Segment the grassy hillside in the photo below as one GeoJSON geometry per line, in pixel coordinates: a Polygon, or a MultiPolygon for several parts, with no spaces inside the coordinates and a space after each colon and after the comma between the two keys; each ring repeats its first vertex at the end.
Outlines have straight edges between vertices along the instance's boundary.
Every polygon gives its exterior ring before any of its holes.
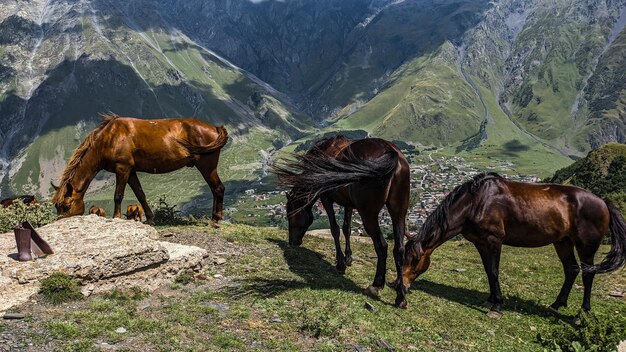
{"type": "Polygon", "coordinates": [[[569,184],[581,187],[587,189],[600,196],[612,200],[626,215],[626,144],[620,144],[615,143],[605,145],[591,152],[584,158],[565,168],[559,170],[550,178],[546,181],[557,183],[569,184]]]}
{"type": "Polygon", "coordinates": [[[337,123],[339,129],[366,129],[373,135],[385,138],[398,139],[426,144],[445,145],[467,138],[478,132],[483,114],[482,106],[469,85],[463,81],[461,74],[457,67],[458,55],[455,48],[449,43],[445,43],[432,55],[414,60],[395,72],[390,78],[387,87],[360,109],[337,123]]]}
{"type": "MultiPolygon", "coordinates": [[[[19,309],[29,318],[19,325],[9,321],[0,321],[0,330],[33,347],[80,351],[110,347],[126,350],[176,350],[237,351],[244,350],[387,351],[389,346],[399,351],[450,351],[541,351],[554,349],[553,341],[565,342],[571,350],[571,341],[555,340],[554,334],[567,331],[581,304],[582,284],[579,277],[570,297],[569,306],[556,315],[546,308],[554,301],[562,282],[562,267],[551,247],[532,249],[504,247],[500,278],[505,300],[504,313],[501,319],[490,319],[481,303],[488,297],[488,284],[478,253],[468,241],[447,242],[433,254],[431,268],[414,285],[408,297],[408,310],[393,308],[394,291],[386,287],[379,301],[365,296],[361,291],[371,283],[375,269],[375,254],[370,242],[353,241],[354,262],[345,275],[338,275],[334,267],[334,248],[331,240],[307,236],[302,248],[289,248],[286,243],[286,232],[272,229],[225,225],[221,229],[193,228],[167,228],[163,233],[174,233],[166,240],[208,248],[211,255],[201,272],[179,277],[178,282],[149,295],[128,292],[100,295],[58,307],[51,307],[39,301],[19,309]],[[227,260],[223,265],[212,264],[217,255],[227,260]],[[115,333],[118,327],[125,327],[127,333],[115,333]],[[365,308],[366,301],[372,305],[371,311],[365,308]],[[538,335],[546,341],[541,345],[538,335]]],[[[609,297],[609,293],[626,291],[626,274],[622,271],[595,277],[591,309],[601,321],[594,328],[611,326],[613,340],[623,334],[620,329],[626,329],[621,319],[626,313],[625,299],[609,297]]],[[[600,343],[602,336],[585,327],[593,343],[600,343]]],[[[393,260],[390,254],[387,266],[390,280],[393,260]]],[[[599,252],[599,258],[609,249],[604,245],[599,252]]]]}

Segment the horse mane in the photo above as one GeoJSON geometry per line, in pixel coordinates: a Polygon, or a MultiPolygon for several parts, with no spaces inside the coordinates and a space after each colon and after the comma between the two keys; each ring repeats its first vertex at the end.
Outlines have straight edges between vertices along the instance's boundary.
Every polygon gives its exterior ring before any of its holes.
{"type": "Polygon", "coordinates": [[[97,134],[111,122],[120,117],[116,114],[106,113],[105,114],[101,114],[102,122],[99,127],[92,131],[74,151],[63,173],[60,184],[55,194],[52,199],[52,204],[60,204],[63,200],[67,191],[67,186],[72,180],[81,161],[87,152],[92,146],[97,134]]]}
{"type": "Polygon", "coordinates": [[[328,155],[319,147],[333,139],[328,139],[317,143],[307,152],[303,154],[291,154],[293,159],[289,160],[285,159],[272,165],[272,171],[278,176],[280,185],[286,188],[290,188],[293,199],[303,200],[305,205],[316,199],[321,194],[366,179],[387,179],[396,167],[398,158],[397,152],[390,150],[374,160],[366,160],[354,154],[352,150],[347,149],[340,160],[328,155]]]}
{"type": "Polygon", "coordinates": [[[475,176],[471,179],[462,184],[455,187],[443,200],[437,207],[427,218],[417,235],[409,239],[407,245],[415,245],[431,238],[437,229],[444,233],[448,227],[448,219],[451,206],[465,193],[476,194],[485,183],[492,180],[503,180],[503,177],[496,173],[490,172],[488,173],[482,173],[475,176]]]}

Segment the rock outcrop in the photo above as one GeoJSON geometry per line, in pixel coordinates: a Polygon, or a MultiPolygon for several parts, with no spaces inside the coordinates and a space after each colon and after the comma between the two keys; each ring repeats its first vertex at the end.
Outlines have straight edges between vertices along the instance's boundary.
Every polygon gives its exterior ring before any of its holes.
{"type": "Polygon", "coordinates": [[[19,262],[13,258],[17,257],[15,241],[13,233],[0,234],[0,253],[5,254],[0,257],[0,313],[13,306],[24,302],[39,290],[40,281],[55,272],[63,272],[76,279],[84,286],[82,291],[86,295],[96,292],[133,287],[138,287],[145,290],[152,290],[163,284],[168,283],[181,271],[190,269],[195,270],[199,269],[208,253],[201,248],[160,241],[158,232],[154,228],[137,222],[118,219],[106,219],[92,215],[74,217],[63,219],[37,229],[38,233],[53,247],[55,254],[29,262],[19,262]]]}

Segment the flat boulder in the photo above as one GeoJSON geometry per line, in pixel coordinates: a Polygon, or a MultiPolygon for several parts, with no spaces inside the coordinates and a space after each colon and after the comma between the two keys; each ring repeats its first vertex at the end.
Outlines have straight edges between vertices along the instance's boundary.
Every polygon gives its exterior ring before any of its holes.
{"type": "Polygon", "coordinates": [[[38,291],[40,281],[55,272],[62,272],[76,279],[84,286],[82,291],[86,295],[96,292],[133,287],[149,290],[155,289],[161,285],[169,282],[182,271],[190,269],[198,270],[208,253],[202,248],[160,241],[158,232],[152,227],[135,221],[102,218],[94,215],[65,218],[37,229],[38,233],[50,244],[55,254],[27,262],[20,262],[14,259],[18,256],[13,232],[0,235],[0,312],[4,312],[10,307],[24,302],[38,291]]]}

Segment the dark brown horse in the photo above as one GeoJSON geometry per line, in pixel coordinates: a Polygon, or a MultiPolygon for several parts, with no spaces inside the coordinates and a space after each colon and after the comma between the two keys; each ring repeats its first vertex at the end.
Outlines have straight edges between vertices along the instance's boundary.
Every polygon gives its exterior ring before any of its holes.
{"type": "MultiPolygon", "coordinates": [[[[390,142],[375,138],[353,141],[340,136],[317,143],[313,148],[303,155],[296,155],[296,160],[274,165],[274,170],[283,185],[292,188],[287,196],[287,206],[289,226],[289,244],[299,246],[305,233],[313,221],[312,207],[316,200],[320,198],[328,215],[336,247],[337,257],[337,269],[342,273],[351,262],[351,251],[349,245],[350,217],[352,209],[356,209],[362,218],[365,229],[373,241],[377,256],[377,268],[373,283],[365,292],[376,297],[385,284],[387,249],[387,243],[381,231],[378,221],[379,212],[386,205],[392,219],[394,236],[394,256],[397,274],[397,282],[401,282],[404,248],[405,222],[409,201],[410,172],[408,163],[398,148],[390,142]],[[335,219],[333,202],[345,207],[344,232],[346,239],[346,256],[341,251],[339,240],[339,227],[335,219]]],[[[398,297],[396,304],[404,303],[405,287],[397,284],[398,297]]]]}
{"type": "Polygon", "coordinates": [[[93,214],[98,216],[101,217],[106,217],[106,213],[104,209],[105,208],[97,207],[94,205],[93,205],[89,208],[88,212],[91,216],[93,214]]]}
{"type": "Polygon", "coordinates": [[[116,185],[114,197],[115,207],[113,217],[121,217],[121,205],[127,182],[146,212],[147,223],[153,223],[153,215],[138,179],[137,172],[145,172],[158,174],[174,171],[185,166],[196,167],[209,185],[213,194],[213,224],[222,219],[224,187],[217,174],[217,167],[221,148],[227,143],[228,135],[225,127],[217,127],[193,118],[145,120],[130,118],[122,118],[115,115],[103,115],[104,121],[96,130],[92,131],[74,152],[64,172],[59,186],[51,202],[55,204],[59,218],[82,214],[84,210],[83,197],[90,183],[98,172],[103,169],[116,174],[116,185]]]}
{"type": "Polygon", "coordinates": [[[3,199],[0,201],[0,205],[5,208],[9,207],[10,206],[17,200],[18,200],[22,201],[25,205],[32,205],[37,204],[37,201],[34,195],[21,195],[20,196],[16,196],[3,199]]]}
{"type": "Polygon", "coordinates": [[[555,310],[566,305],[571,288],[580,270],[574,251],[578,253],[583,269],[584,296],[582,306],[583,310],[590,310],[590,301],[592,282],[595,274],[614,271],[623,266],[626,260],[626,222],[612,204],[585,190],[576,187],[550,184],[531,184],[508,181],[495,173],[477,175],[471,180],[455,188],[426,220],[418,235],[407,242],[403,272],[403,283],[407,288],[415,278],[427,270],[432,252],[443,243],[460,233],[474,244],[480,254],[489,281],[490,295],[485,304],[494,311],[499,311],[503,302],[498,276],[502,244],[519,247],[538,247],[553,244],[564,268],[565,280],[555,302],[550,307],[555,310]],[[612,249],[600,265],[594,266],[594,258],[602,239],[610,228],[612,236],[612,249]]]}
{"type": "Polygon", "coordinates": [[[143,216],[143,212],[142,207],[138,204],[127,205],[126,219],[129,220],[141,221],[143,216]]]}

